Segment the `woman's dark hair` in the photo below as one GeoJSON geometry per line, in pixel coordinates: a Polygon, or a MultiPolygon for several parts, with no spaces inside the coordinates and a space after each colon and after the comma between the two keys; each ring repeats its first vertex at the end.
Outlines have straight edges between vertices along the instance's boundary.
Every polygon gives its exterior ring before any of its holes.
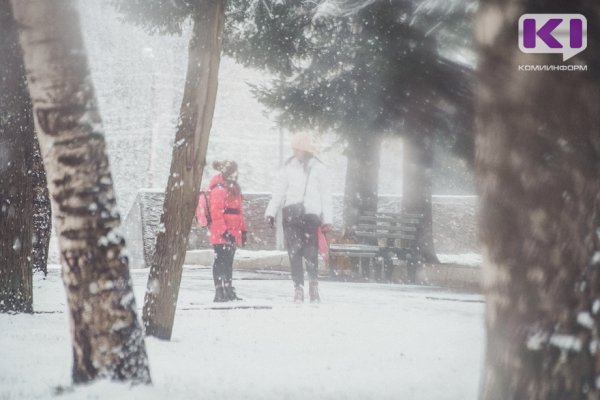
{"type": "Polygon", "coordinates": [[[230,179],[234,173],[238,172],[238,166],[236,162],[232,160],[223,160],[221,161],[214,161],[212,164],[213,168],[219,172],[225,181],[225,185],[230,192],[235,195],[239,195],[241,192],[241,188],[236,180],[230,179]]]}
{"type": "Polygon", "coordinates": [[[225,179],[233,174],[238,171],[238,166],[236,162],[231,160],[224,160],[220,161],[214,161],[212,164],[213,168],[221,173],[221,174],[225,179]]]}

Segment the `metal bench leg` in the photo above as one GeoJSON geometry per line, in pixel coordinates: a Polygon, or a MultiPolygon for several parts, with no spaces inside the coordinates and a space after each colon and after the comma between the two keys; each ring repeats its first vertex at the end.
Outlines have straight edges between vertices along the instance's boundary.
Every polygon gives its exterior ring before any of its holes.
{"type": "Polygon", "coordinates": [[[394,265],[392,259],[392,258],[388,253],[383,259],[383,268],[384,272],[383,277],[386,281],[391,282],[393,277],[394,265]]]}
{"type": "Polygon", "coordinates": [[[417,263],[416,262],[412,260],[408,260],[407,263],[408,283],[412,284],[416,283],[416,281],[417,263]]]}
{"type": "Polygon", "coordinates": [[[364,278],[368,280],[370,279],[371,269],[371,262],[372,258],[368,257],[370,258],[361,258],[361,267],[363,279],[364,278]]]}
{"type": "Polygon", "coordinates": [[[408,279],[409,283],[413,284],[417,284],[417,273],[418,269],[421,264],[420,256],[420,252],[417,250],[412,250],[407,256],[407,265],[408,279]]]}
{"type": "Polygon", "coordinates": [[[357,257],[352,257],[350,258],[351,262],[351,269],[352,269],[351,273],[351,277],[354,278],[355,278],[360,275],[360,257],[356,258],[357,257]]]}
{"type": "Polygon", "coordinates": [[[383,257],[379,256],[373,258],[373,262],[374,264],[373,269],[374,275],[374,279],[379,282],[382,280],[382,273],[383,265],[382,258],[383,257]]]}

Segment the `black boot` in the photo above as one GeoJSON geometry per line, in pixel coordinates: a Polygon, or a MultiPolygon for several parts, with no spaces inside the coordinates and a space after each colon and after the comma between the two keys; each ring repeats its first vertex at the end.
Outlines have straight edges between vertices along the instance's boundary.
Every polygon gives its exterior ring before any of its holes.
{"type": "Polygon", "coordinates": [[[227,297],[224,290],[223,286],[220,285],[215,287],[215,296],[213,301],[216,302],[224,302],[228,301],[227,297]]]}
{"type": "Polygon", "coordinates": [[[236,293],[235,289],[230,283],[225,286],[225,295],[228,301],[238,301],[243,299],[241,298],[239,298],[236,293]]]}
{"type": "Polygon", "coordinates": [[[294,302],[299,304],[304,302],[304,290],[302,285],[297,285],[295,286],[294,297],[294,302]]]}
{"type": "Polygon", "coordinates": [[[309,298],[311,303],[320,303],[320,299],[318,287],[318,283],[316,280],[312,280],[310,281],[309,282],[309,298]]]}

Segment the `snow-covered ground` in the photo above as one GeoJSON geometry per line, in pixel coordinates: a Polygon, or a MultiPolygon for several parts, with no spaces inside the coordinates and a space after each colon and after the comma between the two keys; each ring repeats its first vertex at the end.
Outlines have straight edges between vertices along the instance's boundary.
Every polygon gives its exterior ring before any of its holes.
{"type": "MultiPolygon", "coordinates": [[[[38,274],[34,279],[35,315],[0,315],[2,357],[0,361],[0,399],[199,399],[364,399],[469,400],[477,397],[483,350],[483,301],[480,295],[459,294],[436,288],[396,285],[321,282],[323,303],[296,305],[291,302],[292,284],[271,275],[234,272],[238,294],[246,299],[234,305],[257,307],[237,309],[220,309],[211,302],[213,294],[210,269],[197,267],[184,269],[172,341],[166,342],[148,338],[147,344],[154,384],[150,387],[135,387],[107,382],[74,389],[70,386],[71,355],[68,318],[59,270],[53,267],[45,280],[38,274]]],[[[132,273],[139,308],[142,302],[147,271],[135,269],[132,273]]]]}

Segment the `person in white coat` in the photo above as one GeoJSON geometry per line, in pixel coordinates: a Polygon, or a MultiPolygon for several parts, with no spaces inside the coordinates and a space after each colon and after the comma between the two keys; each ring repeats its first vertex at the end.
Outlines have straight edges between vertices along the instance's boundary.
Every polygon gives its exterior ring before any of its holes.
{"type": "Polygon", "coordinates": [[[306,262],[306,267],[309,279],[309,296],[311,302],[320,302],[318,287],[318,229],[329,232],[332,222],[332,205],[331,188],[328,172],[324,163],[316,157],[316,147],[309,134],[300,133],[293,136],[292,141],[293,156],[286,161],[277,179],[273,194],[265,212],[265,216],[270,225],[274,227],[275,218],[281,208],[284,236],[290,261],[292,278],[295,286],[294,301],[300,303],[304,301],[304,277],[303,258],[306,262]]]}

